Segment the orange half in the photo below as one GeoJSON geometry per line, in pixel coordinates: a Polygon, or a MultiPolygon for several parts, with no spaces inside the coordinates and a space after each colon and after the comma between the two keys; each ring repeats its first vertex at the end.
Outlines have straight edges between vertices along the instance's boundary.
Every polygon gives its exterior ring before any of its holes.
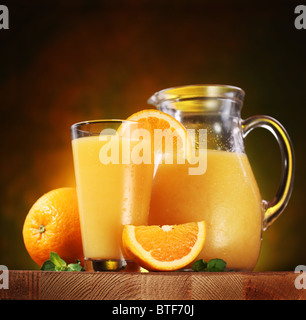
{"type": "Polygon", "coordinates": [[[123,229],[122,239],[123,243],[123,250],[128,257],[145,269],[155,271],[172,271],[184,268],[195,260],[202,249],[206,238],[206,230],[205,221],[177,225],[151,226],[143,226],[125,225],[123,229]]]}
{"type": "Polygon", "coordinates": [[[146,127],[150,128],[151,134],[152,148],[155,154],[159,152],[165,153],[168,147],[172,147],[173,152],[184,156],[185,159],[190,159],[192,152],[192,143],[187,131],[185,127],[178,121],[173,117],[165,113],[155,109],[146,109],[135,113],[126,119],[126,120],[141,122],[146,124],[146,127]],[[167,147],[166,148],[166,143],[169,143],[167,147]]]}

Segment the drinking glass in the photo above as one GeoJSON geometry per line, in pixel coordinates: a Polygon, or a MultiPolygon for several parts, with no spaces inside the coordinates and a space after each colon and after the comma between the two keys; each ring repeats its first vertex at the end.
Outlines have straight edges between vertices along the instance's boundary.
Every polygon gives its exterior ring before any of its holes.
{"type": "Polygon", "coordinates": [[[71,128],[73,156],[77,191],[82,239],[83,248],[85,257],[85,269],[89,271],[102,271],[137,270],[138,266],[124,257],[121,236],[124,224],[143,225],[148,224],[148,217],[153,175],[153,163],[144,157],[142,150],[151,150],[150,145],[151,141],[149,137],[143,134],[146,124],[122,120],[97,120],[95,121],[86,121],[74,124],[71,128]]]}

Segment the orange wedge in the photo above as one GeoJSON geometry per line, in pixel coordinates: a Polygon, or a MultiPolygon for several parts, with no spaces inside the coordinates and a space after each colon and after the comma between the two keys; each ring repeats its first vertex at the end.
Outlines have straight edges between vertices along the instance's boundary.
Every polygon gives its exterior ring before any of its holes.
{"type": "Polygon", "coordinates": [[[155,109],[145,109],[147,110],[142,110],[131,115],[127,120],[141,122],[145,123],[146,127],[150,128],[152,141],[152,145],[154,153],[160,152],[164,153],[168,150],[170,150],[166,148],[172,148],[173,152],[176,152],[184,155],[185,159],[189,159],[191,157],[192,149],[192,143],[187,131],[185,127],[178,121],[173,117],[165,113],[155,109]],[[158,138],[155,136],[159,135],[158,138]]]}
{"type": "Polygon", "coordinates": [[[172,271],[184,268],[195,260],[202,249],[206,238],[206,230],[205,221],[177,225],[151,226],[143,226],[125,225],[122,232],[123,249],[127,257],[131,259],[145,269],[155,271],[172,271]]]}

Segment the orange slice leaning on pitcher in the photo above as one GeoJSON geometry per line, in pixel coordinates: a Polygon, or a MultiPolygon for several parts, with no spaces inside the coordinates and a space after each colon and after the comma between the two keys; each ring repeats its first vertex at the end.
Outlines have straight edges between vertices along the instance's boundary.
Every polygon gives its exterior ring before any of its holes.
{"type": "Polygon", "coordinates": [[[159,226],[155,225],[149,226],[143,226],[125,225],[123,229],[122,238],[123,248],[126,255],[135,262],[145,269],[153,271],[172,271],[182,269],[194,261],[202,249],[206,238],[206,230],[205,221],[193,222],[177,225],[169,225],[159,226]]]}
{"type": "Polygon", "coordinates": [[[152,109],[146,109],[135,113],[126,119],[132,121],[136,121],[145,123],[150,129],[153,150],[155,154],[160,151],[164,153],[170,145],[165,146],[167,142],[172,143],[173,151],[178,153],[183,154],[186,159],[190,159],[192,152],[192,143],[187,131],[185,127],[178,121],[173,117],[165,113],[158,110],[152,109]],[[157,134],[160,134],[159,139],[155,138],[157,134]]]}

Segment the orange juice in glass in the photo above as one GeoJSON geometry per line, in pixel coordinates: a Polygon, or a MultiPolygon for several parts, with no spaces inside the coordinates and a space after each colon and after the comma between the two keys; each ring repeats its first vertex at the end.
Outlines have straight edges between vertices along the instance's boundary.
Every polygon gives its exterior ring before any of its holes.
{"type": "MultiPolygon", "coordinates": [[[[173,116],[185,126],[193,142],[194,154],[207,160],[205,170],[191,173],[190,169],[195,165],[186,161],[182,164],[167,164],[163,160],[158,166],[154,177],[149,219],[149,224],[176,224],[204,220],[206,224],[206,241],[202,251],[197,258],[207,261],[214,258],[219,258],[225,260],[227,264],[227,269],[240,270],[253,270],[257,262],[260,251],[262,234],[278,217],[287,205],[292,191],[295,162],[292,143],[286,131],[278,121],[268,116],[254,116],[242,121],[240,113],[244,97],[244,91],[237,87],[222,85],[193,85],[166,89],[156,93],[147,101],[154,105],[160,110],[173,116]],[[244,139],[250,131],[258,127],[268,128],[278,140],[282,157],[282,172],[280,185],[274,199],[270,201],[261,200],[261,196],[244,147],[244,139]],[[205,131],[205,135],[200,134],[205,131]]],[[[163,154],[164,159],[175,156],[171,154],[163,154]]]]}
{"type": "Polygon", "coordinates": [[[97,271],[128,269],[135,267],[131,261],[125,261],[121,246],[121,238],[122,228],[124,224],[147,225],[153,175],[153,163],[135,159],[134,149],[150,148],[150,139],[140,138],[134,134],[143,125],[135,122],[116,120],[82,122],[72,126],[72,145],[80,218],[83,248],[85,257],[85,269],[97,271]],[[129,128],[129,134],[121,135],[123,125],[129,128]]]}

